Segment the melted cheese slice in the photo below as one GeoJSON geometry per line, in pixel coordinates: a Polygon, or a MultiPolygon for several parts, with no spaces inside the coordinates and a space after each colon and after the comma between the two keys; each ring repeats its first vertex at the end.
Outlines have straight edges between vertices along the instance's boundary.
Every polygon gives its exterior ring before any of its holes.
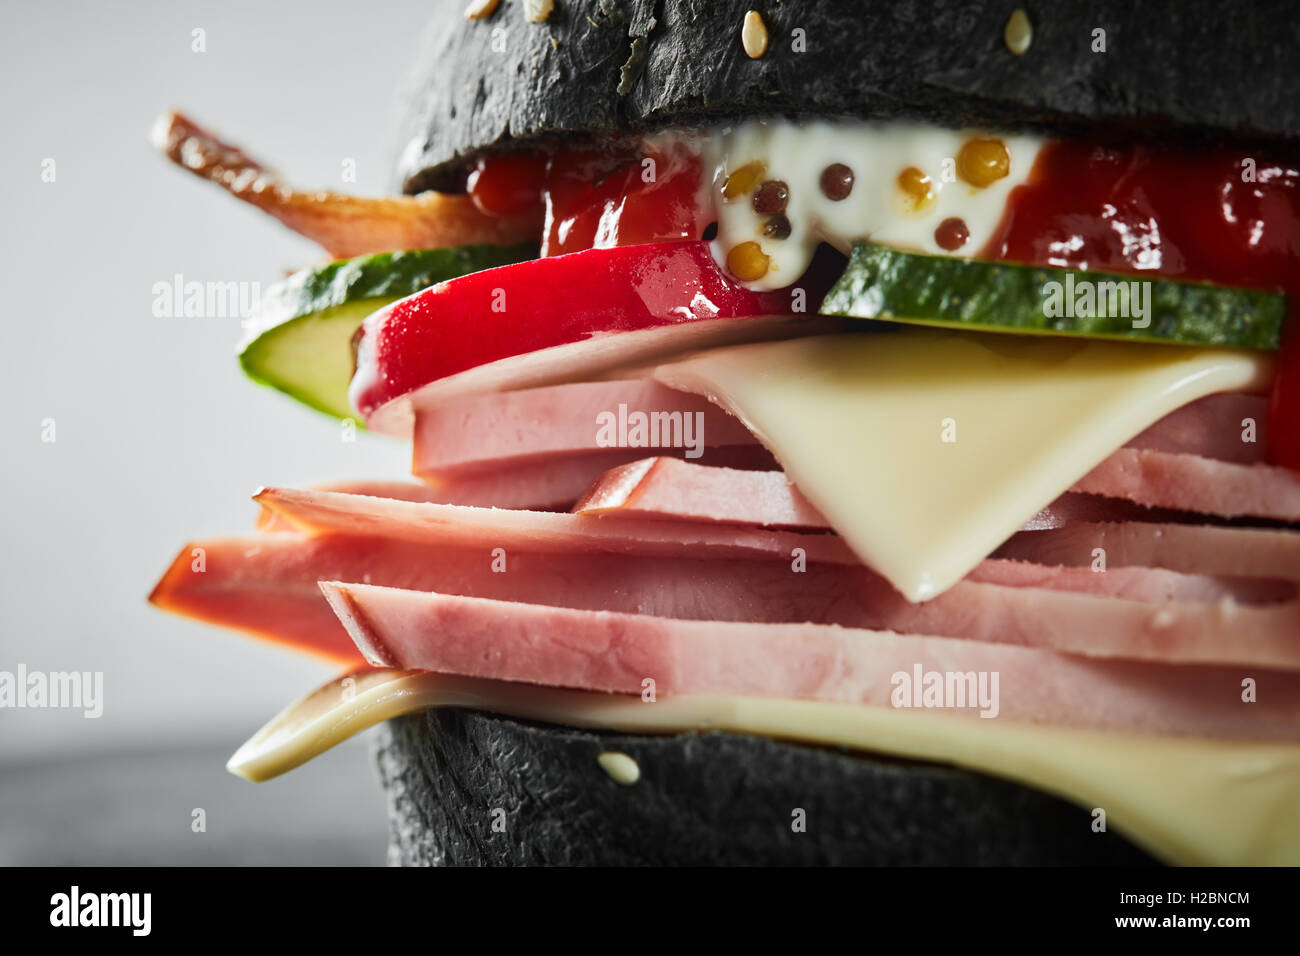
{"type": "Polygon", "coordinates": [[[240,748],[227,765],[232,772],[254,781],[266,780],[303,763],[354,734],[385,719],[438,706],[466,707],[554,724],[631,733],[672,733],[719,730],[945,763],[1012,780],[1067,799],[1087,809],[1104,808],[1108,824],[1170,863],[1206,865],[1300,865],[1300,744],[1221,741],[1114,733],[975,719],[951,714],[793,700],[706,696],[672,696],[647,704],[635,696],[603,694],[409,671],[363,670],[340,677],[287,708],[240,748]]]}
{"type": "Polygon", "coordinates": [[[879,572],[911,601],[928,600],[954,584],[1027,521],[1120,446],[1159,419],[1195,399],[1219,391],[1265,389],[1271,377],[1271,359],[1259,353],[1043,337],[965,333],[925,328],[811,337],[784,342],[715,349],[657,369],[656,377],[671,387],[698,392],[740,417],[782,464],[787,474],[868,566],[879,572]]]}

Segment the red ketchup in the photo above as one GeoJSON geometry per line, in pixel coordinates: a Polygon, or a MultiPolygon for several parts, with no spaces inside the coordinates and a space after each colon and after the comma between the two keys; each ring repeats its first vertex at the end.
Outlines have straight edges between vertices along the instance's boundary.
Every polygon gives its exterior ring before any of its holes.
{"type": "Polygon", "coordinates": [[[542,192],[545,182],[547,159],[546,154],[529,151],[525,152],[507,152],[481,157],[467,178],[466,190],[474,204],[487,215],[506,216],[525,212],[531,209],[541,210],[544,204],[542,192]]]}
{"type": "Polygon", "coordinates": [[[547,214],[542,255],[555,255],[587,249],[700,238],[708,223],[701,202],[701,165],[697,154],[681,143],[634,151],[561,150],[552,157],[547,176],[547,214]]]}
{"type": "Polygon", "coordinates": [[[702,174],[698,155],[685,144],[669,142],[652,147],[631,145],[596,148],[565,148],[550,155],[540,152],[499,153],[481,158],[467,178],[467,191],[477,207],[489,215],[506,215],[544,207],[546,212],[542,251],[544,257],[591,249],[700,238],[709,221],[701,198],[702,174]]]}
{"type": "Polygon", "coordinates": [[[1269,289],[1287,294],[1291,314],[1284,331],[1270,409],[1270,458],[1274,462],[1300,471],[1300,165],[1277,163],[1242,149],[1169,150],[1146,146],[1115,148],[1088,142],[1056,141],[1044,147],[1027,182],[1012,191],[1002,223],[980,257],[1042,265],[1152,274],[1231,286],[1269,289]]]}

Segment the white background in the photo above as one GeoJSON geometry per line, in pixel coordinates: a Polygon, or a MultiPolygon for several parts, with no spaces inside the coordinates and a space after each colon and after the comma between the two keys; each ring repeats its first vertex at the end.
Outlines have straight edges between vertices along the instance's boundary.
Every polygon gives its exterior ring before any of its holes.
{"type": "Polygon", "coordinates": [[[248,532],[256,515],[248,496],[261,484],[293,485],[334,478],[407,475],[409,448],[365,434],[346,445],[336,424],[244,379],[232,352],[241,332],[237,318],[154,318],[152,286],[180,272],[186,280],[270,282],[322,254],[272,220],[165,162],[148,145],[154,115],[178,106],[299,183],[373,194],[388,190],[396,124],[395,93],[433,2],[56,3],[6,0],[0,36],[0,214],[3,218],[4,360],[2,434],[4,534],[0,571],[0,669],[104,671],[105,706],[100,720],[60,711],[0,710],[0,758],[29,759],[203,739],[235,745],[288,702],[331,676],[321,664],[153,609],[145,597],[177,551],[191,538],[248,532]],[[206,29],[206,53],[191,52],[193,28],[206,29]],[[342,183],[343,161],[356,160],[357,184],[342,183]],[[55,419],[56,442],[42,443],[42,420],[55,419]],[[45,158],[56,160],[56,182],[40,181],[45,158]]]}

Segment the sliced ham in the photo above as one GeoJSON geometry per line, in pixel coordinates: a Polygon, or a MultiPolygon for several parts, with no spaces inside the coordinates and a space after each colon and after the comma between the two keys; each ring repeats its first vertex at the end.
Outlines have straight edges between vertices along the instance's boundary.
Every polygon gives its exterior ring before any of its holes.
{"type": "Polygon", "coordinates": [[[1097,558],[1093,550],[1103,548],[1107,568],[1126,566],[1158,567],[1194,574],[1284,579],[1293,582],[1300,581],[1300,531],[1149,522],[1078,522],[1052,531],[1025,531],[1014,536],[996,552],[996,556],[1047,565],[1091,566],[1097,558]]]}
{"type": "MultiPolygon", "coordinates": [[[[575,510],[590,512],[624,509],[647,517],[657,512],[703,520],[759,524],[775,527],[825,527],[825,522],[807,500],[776,477],[737,479],[737,487],[720,491],[699,483],[665,501],[654,485],[671,478],[686,483],[685,472],[665,466],[636,466],[606,477],[604,471],[642,459],[650,450],[684,458],[686,449],[642,446],[610,451],[600,446],[598,416],[619,411],[704,416],[705,457],[690,463],[755,470],[776,468],[770,454],[743,450],[756,440],[738,419],[701,397],[636,378],[543,386],[514,391],[454,396],[418,408],[413,472],[441,489],[440,499],[448,503],[553,509],[569,507],[590,484],[600,482],[575,510]]],[[[1258,395],[1227,393],[1207,396],[1173,412],[1145,430],[1078,482],[1072,490],[1168,511],[1300,521],[1300,476],[1262,464],[1268,399],[1258,395]]],[[[1025,527],[1060,526],[1048,509],[1025,527]]],[[[1121,517],[1098,514],[1092,520],[1121,517]]]]}
{"type": "MultiPolygon", "coordinates": [[[[629,379],[571,383],[510,391],[463,395],[418,409],[414,438],[413,473],[440,477],[463,471],[487,471],[522,462],[598,451],[609,446],[598,443],[600,416],[625,409],[628,414],[658,415],[654,422],[671,423],[680,437],[684,416],[702,416],[701,439],[705,447],[751,444],[757,440],[737,418],[700,396],[672,389],[646,377],[629,379]]],[[[1177,453],[1187,453],[1240,463],[1263,461],[1263,427],[1267,417],[1267,399],[1261,396],[1229,393],[1207,396],[1167,416],[1131,440],[1127,447],[1177,453]],[[1255,422],[1253,442],[1243,441],[1243,421],[1255,422]]],[[[644,441],[635,446],[645,450],[682,448],[681,443],[644,441]]],[[[684,456],[698,461],[699,453],[684,456]]]]}
{"type": "Polygon", "coordinates": [[[1176,509],[1226,517],[1247,516],[1293,522],[1300,521],[1300,475],[1287,469],[1260,464],[1244,465],[1191,455],[1122,447],[1075,484],[1075,491],[1126,499],[1147,506],[1176,509]]]}
{"type": "Polygon", "coordinates": [[[169,611],[264,638],[333,661],[355,664],[358,653],[320,595],[316,582],[331,579],[355,580],[387,586],[588,608],[718,620],[816,620],[850,623],[864,619],[863,601],[870,600],[879,583],[875,576],[849,565],[811,564],[807,573],[792,575],[787,561],[729,552],[723,561],[706,547],[692,557],[688,547],[672,552],[640,554],[579,547],[533,551],[514,548],[493,556],[499,541],[513,538],[451,536],[418,541],[339,534],[275,534],[193,541],[181,550],[150,596],[151,602],[169,611]]]}
{"type": "Polygon", "coordinates": [[[1151,603],[1186,602],[1205,604],[1228,601],[1250,604],[1269,604],[1293,601],[1297,595],[1295,582],[1268,577],[1217,576],[1195,573],[1181,573],[1158,567],[1108,565],[1104,571],[1093,571],[1090,566],[1061,566],[993,558],[980,563],[965,579],[969,582],[981,582],[1017,588],[1034,588],[1120,598],[1151,603]]]}
{"type": "MultiPolygon", "coordinates": [[[[519,462],[488,471],[461,470],[450,474],[425,474],[421,476],[430,488],[429,499],[446,504],[531,510],[567,510],[605,473],[641,457],[642,449],[621,448],[519,462]]],[[[706,449],[703,461],[743,471],[772,469],[777,465],[768,451],[756,443],[706,449]]]]}
{"type": "Polygon", "coordinates": [[[631,517],[665,518],[774,527],[829,529],[829,523],[780,471],[747,471],[698,465],[667,457],[640,459],[602,474],[571,509],[578,514],[614,513],[631,517]]]}
{"type": "MultiPolygon", "coordinates": [[[[325,583],[321,589],[368,661],[377,666],[424,669],[469,676],[641,695],[650,679],[657,694],[719,694],[825,700],[880,706],[894,705],[901,684],[895,675],[934,672],[977,680],[985,674],[985,711],[993,715],[992,675],[997,674],[996,715],[1015,720],[1182,735],[1288,740],[1300,736],[1300,675],[1255,671],[1258,703],[1242,703],[1241,670],[1088,660],[1035,649],[813,624],[736,624],[575,610],[342,583],[325,583]]],[[[981,711],[979,704],[956,709],[973,717],[981,711]]]]}
{"type": "Polygon", "coordinates": [[[655,453],[646,449],[672,449],[698,460],[707,447],[754,444],[754,436],[735,418],[701,397],[668,388],[648,378],[576,383],[516,391],[461,396],[417,411],[414,439],[413,472],[418,475],[445,475],[465,471],[492,470],[549,457],[599,452],[628,445],[610,444],[610,440],[629,439],[642,456],[655,453]],[[609,421],[637,424],[640,415],[648,426],[639,433],[632,427],[621,436],[608,426],[609,421]]]}
{"type": "MultiPolygon", "coordinates": [[[[995,560],[982,562],[967,579],[923,605],[909,602],[878,575],[858,564],[836,536],[674,522],[466,508],[318,492],[266,489],[258,500],[305,530],[416,542],[446,553],[457,549],[476,555],[479,567],[489,564],[492,549],[550,556],[538,562],[558,575],[534,600],[552,604],[614,610],[641,610],[650,605],[662,616],[761,621],[812,621],[1043,647],[1085,655],[1193,663],[1235,663],[1300,670],[1300,605],[1294,599],[1272,604],[1294,589],[1276,582],[1188,575],[1145,569],[1042,568],[995,560]],[[591,571],[560,558],[561,554],[595,558],[591,571]],[[660,564],[614,559],[619,556],[669,559],[660,564]],[[803,549],[807,566],[793,559],[795,548],[803,549]]],[[[538,572],[501,575],[503,587],[523,589],[538,572]]],[[[516,596],[520,591],[507,589],[492,596],[516,596]]],[[[432,582],[422,588],[449,590],[432,582]]]]}
{"type": "Polygon", "coordinates": [[[697,522],[646,520],[471,507],[383,499],[321,491],[262,488],[254,498],[259,504],[284,517],[300,530],[383,537],[446,545],[466,545],[544,552],[605,552],[668,555],[689,558],[726,557],[774,557],[789,562],[795,549],[801,549],[809,561],[856,565],[857,559],[837,536],[715,526],[697,522]]]}
{"type": "Polygon", "coordinates": [[[1189,454],[1241,464],[1250,464],[1264,461],[1267,438],[1268,400],[1265,396],[1238,393],[1224,393],[1207,396],[1191,403],[1165,417],[1128,442],[1126,447],[1164,452],[1189,454]]]}
{"type": "Polygon", "coordinates": [[[492,507],[534,511],[566,510],[591,482],[594,476],[626,463],[629,452],[623,448],[610,451],[555,458],[515,464],[509,468],[438,476],[427,474],[421,476],[430,491],[430,500],[446,504],[488,508],[492,507]]]}
{"type": "MultiPolygon", "coordinates": [[[[437,493],[425,484],[407,481],[353,480],[317,484],[310,487],[317,490],[413,501],[439,501],[437,493]]],[[[291,524],[268,509],[264,507],[259,510],[256,525],[257,530],[265,532],[292,531],[296,529],[291,524]]]]}
{"type": "MultiPolygon", "coordinates": [[[[704,465],[663,457],[643,459],[613,468],[598,477],[571,509],[578,514],[616,514],[630,517],[659,518],[804,529],[829,529],[829,523],[781,471],[739,470],[704,465]]],[[[1027,522],[1023,530],[1040,530],[1060,527],[1075,521],[1151,520],[1171,514],[1155,514],[1139,505],[1091,495],[1066,493],[1027,522]]]]}

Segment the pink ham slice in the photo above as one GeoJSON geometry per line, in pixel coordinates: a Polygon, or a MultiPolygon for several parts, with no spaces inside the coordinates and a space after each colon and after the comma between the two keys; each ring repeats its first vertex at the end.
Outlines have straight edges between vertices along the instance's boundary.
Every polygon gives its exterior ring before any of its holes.
{"type": "MultiPolygon", "coordinates": [[[[1108,574],[1109,594],[1148,600],[1217,600],[1226,597],[1258,603],[1294,598],[1295,587],[1285,582],[1300,581],[1300,532],[1135,522],[1083,523],[1082,518],[1105,511],[1107,506],[1083,495],[1066,495],[1030,522],[997,556],[1033,563],[986,562],[970,578],[1003,584],[1090,591],[1100,579],[1088,574],[1073,584],[1052,565],[1092,566],[1094,547],[1106,548],[1107,565],[1113,572],[1127,565],[1175,570],[1190,575],[1256,578],[1233,589],[1206,577],[1172,579],[1159,573],[1108,574]]],[[[667,518],[807,529],[828,528],[826,521],[780,472],[743,472],[698,466],[658,457],[626,465],[604,475],[573,508],[576,514],[607,514],[641,518],[667,518]]]]}
{"type": "MultiPolygon", "coordinates": [[[[643,449],[612,449],[607,451],[553,457],[517,462],[491,471],[460,471],[437,474],[427,473],[421,476],[428,486],[427,500],[456,505],[547,511],[569,509],[600,476],[641,456],[643,449]]],[[[711,464],[742,470],[769,470],[777,466],[775,461],[762,445],[746,444],[705,449],[704,460],[711,464]]]]}
{"type": "MultiPolygon", "coordinates": [[[[413,501],[438,501],[436,493],[426,485],[414,482],[374,480],[353,480],[317,484],[310,487],[316,490],[413,501]]],[[[264,532],[293,531],[292,525],[265,507],[259,510],[256,526],[257,530],[264,532]]]]}
{"type": "Polygon", "coordinates": [[[412,471],[435,490],[429,499],[449,504],[541,510],[566,510],[601,473],[654,452],[686,456],[711,464],[746,469],[772,469],[776,462],[738,420],[702,398],[668,388],[649,379],[575,383],[516,391],[463,396],[417,411],[412,471]],[[626,435],[640,444],[628,448],[603,444],[599,417],[606,412],[618,418],[621,408],[626,416],[645,415],[654,425],[653,433],[626,435]]]}
{"type": "MultiPolygon", "coordinates": [[[[1300,476],[1286,469],[1260,465],[1240,465],[1191,455],[1121,448],[1026,525],[1026,530],[1060,526],[1074,520],[1165,520],[1173,516],[1258,517],[1300,522],[1300,476]]],[[[828,528],[828,524],[780,472],[743,474],[669,459],[650,459],[600,476],[573,508],[576,513],[624,512],[642,517],[667,517],[781,527],[828,528]]]]}
{"type": "Polygon", "coordinates": [[[1274,529],[1226,527],[1172,523],[1138,522],[1099,523],[1079,522],[1051,531],[1029,531],[1016,534],[997,551],[994,556],[1047,565],[1091,566],[1095,559],[1094,549],[1103,548],[1108,568],[1127,566],[1158,567],[1194,574],[1283,579],[1292,582],[1300,581],[1300,532],[1274,529]]]}
{"type": "Polygon", "coordinates": [[[710,522],[793,528],[829,529],[829,523],[780,471],[746,471],[697,465],[666,457],[645,458],[616,468],[601,475],[571,509],[576,514],[601,514],[615,512],[621,515],[650,518],[674,518],[710,522]]]}
{"type": "Polygon", "coordinates": [[[1235,663],[1300,670],[1300,603],[1254,604],[1295,594],[1292,585],[1266,581],[1214,578],[1143,569],[1036,568],[1005,561],[984,561],[968,578],[924,605],[908,602],[880,577],[857,564],[842,542],[834,536],[676,522],[465,508],[318,492],[266,489],[257,500],[305,530],[415,541],[439,548],[477,548],[481,566],[489,562],[491,549],[554,555],[640,555],[672,559],[639,578],[629,562],[606,560],[587,578],[552,559],[562,576],[552,590],[543,592],[546,603],[619,610],[618,601],[656,601],[656,613],[669,616],[766,621],[806,620],[1044,647],[1086,655],[1194,663],[1235,663]],[[804,572],[791,557],[799,547],[808,558],[804,572]],[[626,585],[629,580],[644,582],[645,592],[626,585]],[[690,611],[670,609],[676,599],[690,611]],[[759,559],[741,567],[740,558],[759,559]]]}
{"type": "MultiPolygon", "coordinates": [[[[1233,668],[1179,667],[1145,663],[1092,661],[1036,649],[812,624],[737,624],[576,610],[342,583],[322,583],[322,591],[360,649],[371,664],[616,693],[640,694],[651,678],[657,694],[717,694],[821,700],[890,707],[896,687],[894,675],[933,672],[973,677],[998,675],[997,715],[1014,720],[1181,735],[1288,740],[1300,736],[1300,675],[1255,671],[1259,702],[1246,705],[1241,702],[1241,672],[1233,668]]],[[[979,706],[956,710],[974,716],[979,706]]]]}
{"type": "Polygon", "coordinates": [[[1032,588],[1071,592],[1153,603],[1187,602],[1205,604],[1228,601],[1253,605],[1272,604],[1294,601],[1298,595],[1295,582],[1273,578],[1220,576],[1176,572],[1164,568],[1144,566],[1108,566],[1104,572],[1093,572],[1090,566],[1056,566],[1022,561],[993,558],[983,561],[972,570],[965,580],[1016,588],[1032,588]]]}
{"type": "Polygon", "coordinates": [[[863,613],[852,595],[859,570],[846,565],[812,565],[809,573],[796,581],[786,562],[756,557],[749,548],[691,555],[689,545],[666,551],[661,543],[648,542],[649,555],[571,546],[567,551],[521,549],[518,535],[486,536],[480,541],[454,534],[421,542],[341,534],[268,534],[191,542],[181,550],[150,596],[151,603],[175,613],[237,630],[335,661],[356,662],[357,652],[320,595],[317,582],[324,579],[358,580],[387,586],[591,608],[727,620],[801,619],[854,620],[863,613]],[[510,541],[510,548],[495,558],[492,549],[510,541]],[[195,570],[195,557],[203,555],[202,570],[195,570]]]}
{"type": "Polygon", "coordinates": [[[262,488],[253,500],[287,520],[298,530],[382,537],[436,544],[558,553],[587,552],[658,554],[687,558],[770,557],[789,562],[797,548],[811,561],[856,565],[857,559],[838,537],[828,534],[801,534],[792,532],[718,526],[688,521],[645,520],[469,507],[378,498],[310,490],[262,488]]]}
{"type": "Polygon", "coordinates": [[[1300,521],[1300,475],[1287,469],[1260,464],[1244,465],[1191,455],[1122,447],[1074,485],[1075,491],[1126,499],[1142,505],[1183,510],[1226,517],[1247,516],[1293,522],[1300,521]]]}
{"type": "MultiPolygon", "coordinates": [[[[777,468],[776,462],[737,419],[698,395],[676,391],[644,377],[455,396],[417,410],[412,472],[438,489],[432,500],[453,504],[550,510],[567,508],[607,470],[640,460],[650,452],[687,458],[687,448],[672,448],[668,440],[612,450],[597,443],[601,413],[659,413],[661,422],[677,424],[703,416],[703,457],[690,455],[694,463],[751,470],[777,468]]],[[[1095,470],[1086,490],[1169,509],[1202,510],[1208,499],[1212,514],[1233,514],[1234,501],[1176,487],[1165,473],[1155,482],[1124,480],[1125,462],[1161,461],[1150,453],[1179,456],[1171,466],[1184,474],[1198,471],[1196,455],[1241,465],[1261,462],[1268,401],[1262,396],[1231,393],[1207,396],[1165,417],[1127,443],[1127,453],[1095,470]],[[1254,442],[1244,441],[1243,421],[1255,422],[1254,442]]],[[[773,526],[822,527],[825,522],[801,499],[796,507],[779,511],[774,519],[759,522],[773,526]]],[[[732,520],[716,498],[691,506],[699,520],[732,520]]],[[[1267,512],[1277,498],[1277,481],[1255,477],[1253,483],[1265,482],[1262,507],[1267,512]]],[[[583,510],[619,507],[616,501],[592,498],[583,510]]],[[[764,486],[759,501],[773,503],[764,486]]],[[[1251,510],[1241,513],[1286,518],[1251,510]]],[[[727,499],[733,510],[744,503],[727,499]]],[[[1053,526],[1040,516],[1038,526],[1053,526]]]]}
{"type": "Polygon", "coordinates": [[[421,476],[430,492],[430,500],[446,504],[476,507],[492,507],[536,511],[568,510],[571,502],[590,484],[593,474],[618,467],[626,461],[628,452],[622,448],[604,452],[518,463],[500,470],[436,475],[428,473],[421,476]]]}
{"type": "MultiPolygon", "coordinates": [[[[663,518],[784,528],[829,530],[829,523],[780,471],[740,470],[705,466],[664,457],[643,459],[613,468],[598,477],[571,509],[578,514],[612,514],[643,518],[663,518]]],[[[1096,496],[1066,493],[1025,524],[1024,531],[1058,528],[1075,521],[1121,520],[1152,517],[1145,508],[1096,496]]]]}
{"type": "MultiPolygon", "coordinates": [[[[608,452],[553,456],[489,471],[427,476],[435,489],[431,497],[446,503],[550,510],[571,508],[590,513],[622,509],[647,517],[660,514],[702,521],[725,521],[781,527],[826,527],[826,523],[801,496],[795,497],[781,472],[745,480],[758,497],[736,497],[726,475],[696,475],[689,480],[700,494],[686,497],[650,485],[677,480],[691,469],[705,466],[678,460],[676,468],[640,465],[611,474],[611,469],[644,461],[639,449],[619,449],[608,452]]],[[[1244,465],[1186,454],[1124,447],[1115,452],[1059,499],[1024,526],[1028,529],[1059,526],[1071,520],[1183,520],[1196,514],[1227,518],[1250,517],[1300,523],[1300,477],[1288,470],[1260,464],[1244,465]]],[[[760,445],[743,445],[707,450],[705,459],[710,465],[746,471],[772,471],[775,461],[760,445]]]]}
{"type": "Polygon", "coordinates": [[[1189,454],[1241,464],[1264,462],[1267,443],[1268,398],[1263,396],[1238,393],[1225,393],[1207,396],[1189,404],[1165,417],[1128,442],[1126,447],[1164,452],[1189,454]]]}
{"type": "MultiPolygon", "coordinates": [[[[575,383],[456,397],[418,410],[414,439],[413,472],[421,476],[498,469],[520,461],[571,456],[610,447],[598,443],[600,415],[625,409],[629,415],[641,413],[652,417],[679,440],[648,441],[634,447],[645,449],[682,449],[684,417],[702,416],[701,441],[707,447],[754,444],[756,440],[740,421],[703,397],[669,388],[648,378],[575,383]]],[[[1130,441],[1127,447],[1198,455],[1241,463],[1263,461],[1263,426],[1267,417],[1266,397],[1232,393],[1205,397],[1165,417],[1130,441]],[[1256,421],[1256,442],[1243,442],[1242,420],[1256,421]]]]}
{"type": "Polygon", "coordinates": [[[418,410],[414,438],[413,472],[422,475],[498,469],[521,461],[602,451],[624,445],[609,444],[619,433],[601,426],[610,417],[633,423],[639,415],[654,427],[624,433],[645,456],[645,449],[678,449],[692,458],[699,458],[705,447],[754,444],[756,440],[740,421],[699,396],[671,389],[649,379],[577,383],[516,391],[466,396],[418,410]]]}
{"type": "Polygon", "coordinates": [[[541,549],[525,550],[520,534],[507,530],[502,536],[449,534],[418,541],[339,534],[278,534],[203,540],[185,545],[151,594],[151,603],[175,613],[247,633],[336,661],[356,662],[356,650],[322,598],[316,582],[331,579],[357,580],[387,586],[580,607],[720,620],[820,620],[850,623],[863,617],[862,601],[870,598],[878,578],[846,564],[810,564],[807,574],[793,575],[782,555],[756,556],[755,549],[682,545],[668,548],[663,541],[628,541],[612,550],[591,545],[590,537],[563,543],[540,541],[541,549]],[[497,559],[491,552],[504,541],[510,545],[497,559]],[[203,554],[203,571],[194,570],[195,553],[203,554]],[[864,573],[871,587],[858,587],[864,573]]]}
{"type": "Polygon", "coordinates": [[[910,605],[877,576],[858,566],[809,563],[805,572],[793,572],[788,562],[767,557],[707,558],[592,550],[506,550],[498,571],[488,542],[416,542],[335,534],[308,537],[282,534],[197,541],[183,548],[150,597],[154,604],[173,612],[242,631],[335,660],[346,660],[353,651],[316,590],[318,580],[351,579],[387,586],[564,606],[716,621],[829,623],[1077,650],[1081,654],[1177,661],[1239,661],[1291,669],[1300,668],[1294,646],[1299,620],[1295,604],[1252,607],[1191,601],[1164,602],[1170,592],[1204,599],[1218,592],[1217,582],[1169,574],[1144,576],[1120,569],[1099,576],[1084,569],[1057,570],[1035,581],[1018,580],[1009,562],[987,562],[977,571],[991,580],[968,580],[926,605],[910,605]],[[201,573],[193,569],[194,548],[203,549],[206,567],[201,573]]]}

